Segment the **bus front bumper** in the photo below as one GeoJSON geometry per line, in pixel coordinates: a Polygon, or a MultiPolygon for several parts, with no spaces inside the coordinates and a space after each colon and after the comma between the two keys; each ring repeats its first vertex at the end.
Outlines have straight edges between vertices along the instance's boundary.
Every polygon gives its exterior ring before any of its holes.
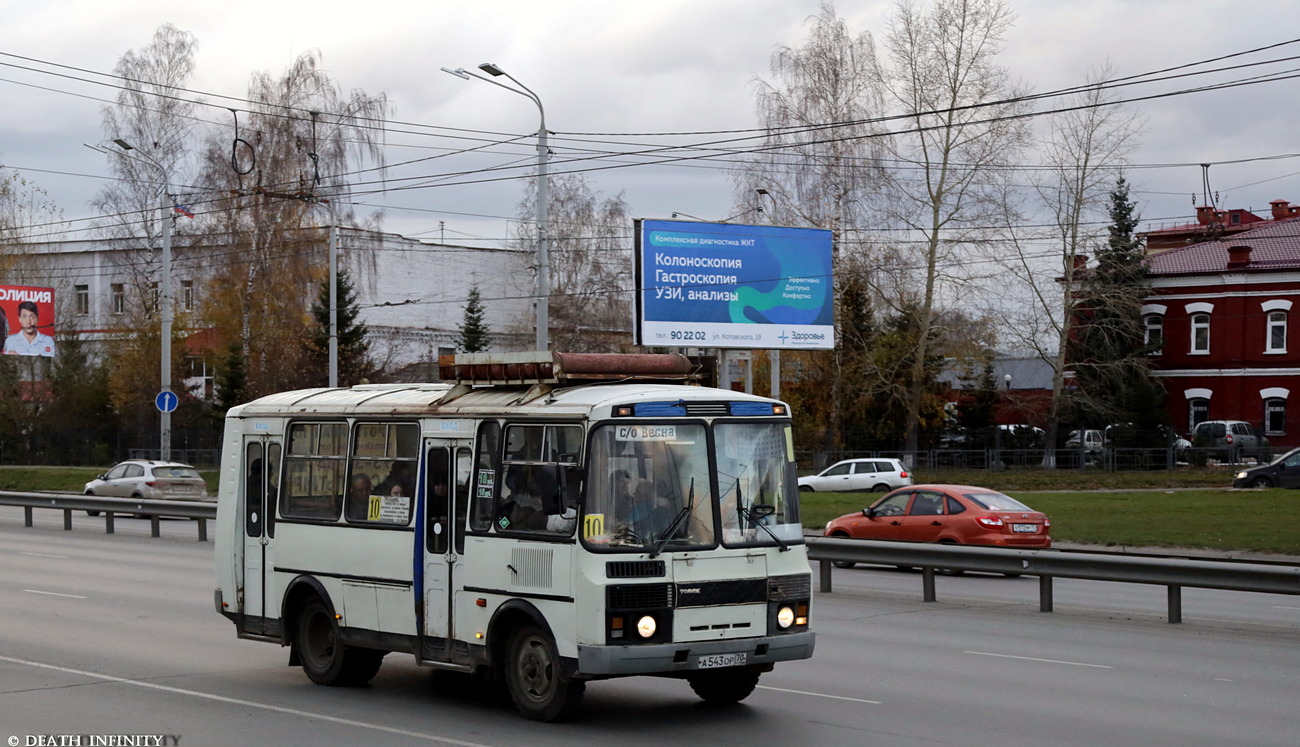
{"type": "Polygon", "coordinates": [[[810,658],[813,653],[815,636],[812,630],[788,635],[701,642],[616,646],[578,645],[578,676],[606,676],[677,673],[684,674],[717,667],[768,665],[778,662],[810,658]]]}

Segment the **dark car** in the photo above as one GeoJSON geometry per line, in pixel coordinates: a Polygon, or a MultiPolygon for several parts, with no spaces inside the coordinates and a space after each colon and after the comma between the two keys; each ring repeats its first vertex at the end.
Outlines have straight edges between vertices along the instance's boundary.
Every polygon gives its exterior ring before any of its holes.
{"type": "Polygon", "coordinates": [[[1267,488],[1271,487],[1300,488],[1300,448],[1291,450],[1269,464],[1243,470],[1237,473],[1233,482],[1233,488],[1267,488]]]}

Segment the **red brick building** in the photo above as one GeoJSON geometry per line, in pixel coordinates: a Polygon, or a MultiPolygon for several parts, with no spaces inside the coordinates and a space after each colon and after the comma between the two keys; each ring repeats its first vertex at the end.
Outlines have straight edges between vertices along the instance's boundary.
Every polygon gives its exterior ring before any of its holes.
{"type": "Polygon", "coordinates": [[[1198,208],[1199,223],[1148,233],[1150,295],[1143,309],[1148,341],[1162,340],[1160,351],[1151,357],[1152,369],[1167,391],[1165,406],[1176,429],[1189,432],[1196,422],[1207,420],[1243,420],[1251,423],[1279,449],[1300,445],[1300,334],[1292,334],[1292,325],[1300,325],[1300,209],[1283,200],[1273,201],[1271,218],[1261,218],[1248,211],[1216,211],[1198,208]]]}

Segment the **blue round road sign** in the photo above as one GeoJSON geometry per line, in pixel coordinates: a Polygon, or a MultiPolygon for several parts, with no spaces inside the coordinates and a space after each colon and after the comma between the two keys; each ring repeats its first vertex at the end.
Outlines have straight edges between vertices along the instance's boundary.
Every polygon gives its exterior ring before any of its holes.
{"type": "Polygon", "coordinates": [[[160,412],[169,413],[176,410],[178,403],[178,397],[174,392],[168,391],[160,391],[155,398],[155,406],[160,412]]]}

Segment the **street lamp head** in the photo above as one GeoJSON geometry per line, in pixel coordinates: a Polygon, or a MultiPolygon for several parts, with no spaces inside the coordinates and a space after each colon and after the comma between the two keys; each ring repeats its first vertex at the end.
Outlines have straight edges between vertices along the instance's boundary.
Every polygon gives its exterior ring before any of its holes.
{"type": "Polygon", "coordinates": [[[444,72],[448,73],[460,78],[467,80],[471,77],[463,68],[458,68],[454,70],[445,67],[439,68],[444,72]]]}
{"type": "Polygon", "coordinates": [[[505,74],[504,70],[492,63],[481,63],[478,67],[485,72],[495,77],[500,76],[505,74]]]}
{"type": "Polygon", "coordinates": [[[765,188],[756,188],[756,193],[761,196],[770,194],[769,193],[765,188]]]}
{"type": "Polygon", "coordinates": [[[120,138],[116,138],[112,141],[120,148],[127,151],[134,150],[133,146],[124,140],[120,138]]]}

